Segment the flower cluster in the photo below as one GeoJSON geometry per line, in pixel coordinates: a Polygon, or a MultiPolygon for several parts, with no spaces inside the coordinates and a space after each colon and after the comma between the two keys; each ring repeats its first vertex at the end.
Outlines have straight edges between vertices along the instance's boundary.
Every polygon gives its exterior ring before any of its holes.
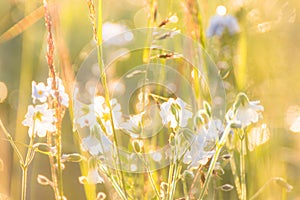
{"type": "Polygon", "coordinates": [[[55,85],[53,82],[53,78],[48,78],[47,80],[47,84],[46,86],[43,82],[37,83],[34,80],[32,83],[32,95],[34,105],[36,102],[36,100],[38,100],[42,103],[46,102],[49,98],[54,98],[58,97],[57,99],[61,105],[65,106],[63,107],[68,107],[69,102],[69,98],[65,91],[65,89],[60,78],[56,77],[55,81],[55,85]]]}
{"type": "Polygon", "coordinates": [[[56,99],[64,107],[68,107],[69,99],[68,95],[66,94],[65,89],[60,78],[56,77],[56,82],[55,80],[56,85],[53,84],[53,78],[47,78],[47,86],[43,82],[37,83],[34,80],[32,83],[32,93],[33,105],[28,105],[28,110],[25,116],[25,120],[21,123],[25,126],[29,127],[28,132],[29,136],[32,137],[37,136],[41,137],[45,137],[47,132],[55,132],[56,130],[55,122],[57,121],[55,110],[50,108],[48,102],[51,102],[51,100],[56,99]],[[38,105],[38,102],[43,103],[38,105]]]}
{"type": "MultiPolygon", "coordinates": [[[[161,118],[161,124],[170,129],[175,133],[175,145],[179,145],[177,149],[177,160],[182,156],[183,161],[190,168],[196,168],[200,165],[206,164],[210,157],[214,155],[214,148],[216,143],[222,134],[225,124],[233,121],[240,124],[243,129],[252,124],[257,123],[262,116],[263,107],[256,101],[249,101],[248,97],[243,92],[237,96],[237,99],[233,105],[228,111],[226,115],[226,120],[224,126],[221,120],[215,119],[211,115],[211,109],[208,103],[204,104],[204,108],[193,114],[188,104],[179,98],[170,98],[160,104],[160,109],[159,114],[161,118]],[[192,132],[192,134],[183,132],[186,128],[192,132]]],[[[115,130],[121,130],[129,135],[132,140],[138,139],[143,129],[144,123],[143,119],[146,111],[134,115],[130,115],[129,119],[125,120],[121,111],[121,106],[116,99],[110,99],[111,112],[105,101],[105,98],[101,96],[95,96],[92,104],[87,105],[77,101],[75,107],[75,123],[81,128],[87,127],[90,131],[88,136],[83,137],[82,142],[82,146],[84,150],[89,151],[92,156],[96,156],[103,155],[112,150],[112,143],[109,138],[115,128],[115,130]],[[111,120],[113,120],[114,128],[112,125],[111,120]]],[[[256,134],[248,133],[255,138],[248,138],[252,141],[261,136],[256,134]]],[[[260,144],[266,142],[268,138],[261,140],[260,144]]],[[[167,152],[165,156],[170,157],[170,152],[167,152]]],[[[251,144],[255,146],[257,144],[251,144]]]]}

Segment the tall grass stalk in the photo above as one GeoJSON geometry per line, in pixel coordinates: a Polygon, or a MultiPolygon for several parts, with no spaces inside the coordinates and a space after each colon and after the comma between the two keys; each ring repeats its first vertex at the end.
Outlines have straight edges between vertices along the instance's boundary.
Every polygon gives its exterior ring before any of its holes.
{"type": "Polygon", "coordinates": [[[213,170],[214,170],[218,159],[222,149],[226,142],[228,136],[231,130],[232,122],[228,123],[226,127],[220,140],[218,141],[217,142],[216,146],[216,150],[213,157],[212,158],[210,162],[210,164],[205,180],[203,187],[198,198],[198,200],[202,200],[204,197],[208,188],[209,183],[212,176],[213,170]]]}
{"type": "Polygon", "coordinates": [[[53,141],[57,151],[55,157],[55,161],[52,155],[49,156],[52,177],[56,199],[62,199],[64,196],[63,188],[62,163],[61,157],[62,153],[62,146],[61,127],[63,112],[59,97],[58,87],[56,81],[57,76],[55,71],[54,62],[54,42],[52,34],[52,19],[51,19],[49,6],[47,0],[44,0],[45,16],[45,24],[47,32],[47,53],[46,57],[49,70],[49,75],[52,79],[52,88],[55,92],[55,100],[52,105],[55,110],[55,115],[57,119],[56,126],[56,131],[53,136],[52,133],[48,133],[47,142],[49,146],[53,146],[53,141]]]}
{"type": "Polygon", "coordinates": [[[107,83],[107,79],[106,75],[105,68],[102,58],[102,6],[102,0],[99,0],[98,3],[97,27],[97,30],[94,27],[94,31],[96,30],[96,38],[95,36],[97,43],[97,54],[98,62],[100,73],[100,77],[102,85],[104,90],[104,94],[106,105],[108,106],[110,113],[110,121],[112,129],[113,135],[113,140],[114,144],[113,146],[116,154],[117,160],[117,167],[118,169],[116,170],[119,178],[126,198],[127,198],[127,194],[125,181],[120,157],[118,147],[119,146],[117,137],[116,135],[112,109],[110,103],[110,96],[107,83]]]}
{"type": "Polygon", "coordinates": [[[240,137],[240,168],[241,190],[241,198],[242,200],[246,200],[247,196],[246,179],[246,177],[245,172],[246,174],[245,167],[245,156],[246,150],[245,131],[246,130],[242,129],[242,135],[240,137]]]}

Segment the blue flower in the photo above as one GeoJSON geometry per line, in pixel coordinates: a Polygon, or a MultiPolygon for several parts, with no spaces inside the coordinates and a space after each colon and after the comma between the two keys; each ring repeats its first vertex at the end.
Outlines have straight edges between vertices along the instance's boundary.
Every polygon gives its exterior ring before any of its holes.
{"type": "Polygon", "coordinates": [[[207,37],[210,37],[217,36],[221,37],[224,33],[226,30],[231,35],[233,35],[240,32],[240,28],[237,20],[234,16],[230,15],[214,15],[210,20],[209,27],[207,31],[207,37]]]}

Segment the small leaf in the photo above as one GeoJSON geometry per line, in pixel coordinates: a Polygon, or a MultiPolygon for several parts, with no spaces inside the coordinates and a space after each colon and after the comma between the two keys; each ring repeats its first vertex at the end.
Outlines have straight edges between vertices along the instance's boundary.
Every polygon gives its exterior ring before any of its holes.
{"type": "Polygon", "coordinates": [[[56,153],[56,148],[53,148],[48,145],[49,144],[43,143],[37,143],[33,145],[33,147],[35,150],[37,152],[48,155],[55,155],[56,153]]]}
{"type": "Polygon", "coordinates": [[[141,153],[142,152],[143,142],[140,140],[133,140],[132,144],[133,148],[136,153],[141,153]]]}

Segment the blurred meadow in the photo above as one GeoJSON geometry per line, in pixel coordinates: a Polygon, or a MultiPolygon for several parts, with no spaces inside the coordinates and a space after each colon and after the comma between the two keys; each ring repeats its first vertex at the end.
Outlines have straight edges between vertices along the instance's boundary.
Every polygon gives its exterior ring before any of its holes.
{"type": "MultiPolygon", "coordinates": [[[[259,100],[264,109],[262,122],[267,124],[270,132],[269,141],[259,146],[247,155],[246,161],[248,167],[246,170],[247,190],[250,197],[269,180],[273,177],[282,177],[294,188],[289,192],[274,183],[270,183],[257,199],[272,200],[281,199],[300,200],[300,135],[290,130],[291,125],[300,114],[300,0],[217,0],[213,1],[203,0],[198,0],[201,9],[202,25],[204,32],[208,29],[211,17],[215,15],[217,6],[224,5],[229,13],[237,18],[246,35],[247,40],[246,49],[246,70],[244,90],[250,99],[259,100]],[[245,17],[239,19],[240,14],[245,17]]],[[[33,79],[37,82],[45,81],[49,74],[46,57],[47,41],[47,31],[45,26],[43,2],[35,0],[0,0],[0,118],[5,126],[24,155],[29,140],[26,127],[22,125],[28,107],[31,103],[31,86],[33,79]],[[7,31],[17,23],[21,23],[13,30],[7,31]]],[[[55,44],[54,64],[58,75],[62,78],[67,91],[72,89],[72,83],[83,61],[96,45],[93,39],[93,30],[87,2],[83,0],[50,0],[49,4],[52,15],[55,44]]],[[[102,16],[103,24],[113,23],[125,25],[127,30],[148,27],[149,4],[153,1],[139,0],[104,0],[102,16]]],[[[8,198],[16,200],[21,198],[21,170],[18,159],[4,133],[0,129],[0,200],[8,198]]],[[[178,22],[174,24],[167,24],[166,28],[177,28],[184,34],[194,37],[191,25],[193,19],[189,19],[186,10],[191,0],[157,0],[157,22],[163,21],[171,13],[178,17],[178,22]]],[[[34,200],[43,199],[48,200],[55,198],[50,187],[45,187],[37,182],[37,176],[41,174],[48,176],[50,172],[48,156],[37,153],[28,171],[27,194],[27,199],[34,200]]],[[[65,163],[65,169],[63,174],[64,184],[64,193],[67,199],[76,200],[86,199],[84,187],[77,179],[81,176],[80,165],[75,162],[65,163]]],[[[71,113],[67,110],[62,122],[62,143],[63,153],[79,152],[78,137],[72,130],[71,113]]],[[[219,54],[215,51],[220,43],[208,37],[206,41],[208,53],[218,65],[219,54]]],[[[223,162],[222,167],[224,172],[218,182],[224,184],[229,183],[233,184],[229,165],[223,162]]],[[[238,199],[235,190],[221,192],[213,199],[238,199]]],[[[107,199],[119,199],[108,195],[113,190],[109,184],[97,184],[97,191],[101,191],[107,194],[107,199]]],[[[113,30],[103,29],[103,40],[113,34],[113,30]]],[[[232,104],[236,94],[227,93],[227,97],[232,104]]],[[[128,65],[135,64],[136,60],[129,60],[128,65]]],[[[145,196],[135,199],[149,199],[145,196]]]]}

